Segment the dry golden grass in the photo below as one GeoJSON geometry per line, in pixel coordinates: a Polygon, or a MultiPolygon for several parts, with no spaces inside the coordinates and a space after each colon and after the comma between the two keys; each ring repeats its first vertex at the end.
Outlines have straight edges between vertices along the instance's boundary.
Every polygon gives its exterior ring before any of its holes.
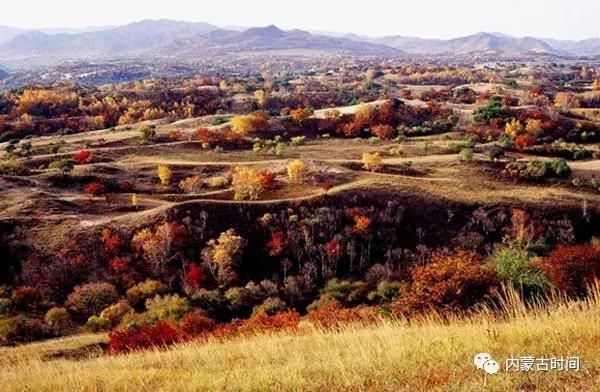
{"type": "Polygon", "coordinates": [[[526,311],[511,295],[505,303],[506,316],[500,321],[487,310],[467,318],[445,321],[433,316],[415,323],[397,320],[370,326],[349,326],[341,331],[321,331],[306,325],[298,334],[280,334],[238,338],[223,342],[214,341],[189,343],[166,351],[150,351],[119,356],[90,357],[79,361],[62,359],[46,360],[48,353],[82,346],[102,340],[104,336],[90,335],[0,350],[1,391],[297,391],[420,391],[473,391],[478,390],[501,391],[527,390],[554,391],[600,391],[600,290],[596,289],[591,299],[577,303],[558,301],[526,311]],[[503,366],[506,357],[530,355],[538,357],[578,355],[582,360],[581,372],[559,372],[507,373],[502,369],[498,375],[485,377],[472,363],[473,355],[482,351],[490,352],[503,366]]]}

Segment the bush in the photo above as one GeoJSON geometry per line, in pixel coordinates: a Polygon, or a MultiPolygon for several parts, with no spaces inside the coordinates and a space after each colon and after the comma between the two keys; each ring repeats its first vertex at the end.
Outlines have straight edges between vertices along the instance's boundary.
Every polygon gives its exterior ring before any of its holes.
{"type": "Polygon", "coordinates": [[[14,317],[5,319],[0,319],[0,345],[12,345],[20,343],[26,343],[47,338],[51,335],[49,330],[41,320],[20,315],[14,317]]]}
{"type": "Polygon", "coordinates": [[[184,315],[179,324],[180,329],[185,333],[190,336],[201,336],[209,333],[213,331],[216,327],[216,323],[202,311],[194,311],[184,315]]]}
{"type": "Polygon", "coordinates": [[[585,296],[587,293],[587,285],[600,278],[600,245],[594,244],[587,245],[559,245],[546,257],[542,261],[541,267],[552,285],[571,296],[585,296]]]}
{"type": "Polygon", "coordinates": [[[248,290],[242,287],[232,287],[227,290],[224,295],[228,302],[229,308],[231,311],[237,315],[247,315],[252,307],[252,299],[250,294],[248,290]]]}
{"type": "Polygon", "coordinates": [[[388,301],[393,299],[400,292],[401,284],[398,282],[393,282],[381,281],[377,286],[376,290],[372,291],[368,294],[368,301],[388,301]]]}
{"type": "Polygon", "coordinates": [[[368,292],[366,283],[359,281],[355,281],[331,279],[321,291],[321,298],[332,298],[347,306],[350,305],[356,305],[366,301],[368,292]]]}
{"type": "Polygon", "coordinates": [[[137,309],[143,309],[147,299],[153,298],[157,295],[162,295],[167,294],[169,290],[167,286],[160,282],[155,280],[146,280],[146,281],[139,283],[127,290],[126,295],[128,301],[131,306],[137,309]]]}
{"type": "Polygon", "coordinates": [[[170,322],[158,321],[153,325],[147,326],[143,326],[136,330],[126,330],[114,331],[109,334],[108,353],[115,354],[157,347],[162,348],[184,341],[187,337],[170,322]]]}
{"type": "Polygon", "coordinates": [[[467,310],[487,296],[496,282],[495,270],[489,265],[482,265],[476,255],[472,253],[462,251],[453,256],[435,255],[428,265],[412,268],[411,273],[412,281],[406,292],[392,303],[392,312],[407,316],[413,313],[432,311],[451,312],[467,310]]]}
{"type": "Polygon", "coordinates": [[[282,331],[295,331],[298,327],[300,319],[300,315],[295,311],[286,311],[270,316],[265,313],[258,313],[247,320],[243,322],[242,326],[239,328],[239,332],[242,334],[270,333],[282,331]]]}
{"type": "Polygon", "coordinates": [[[278,297],[269,297],[262,302],[259,306],[254,306],[252,314],[254,316],[261,313],[265,314],[269,316],[272,316],[283,311],[287,309],[287,304],[282,300],[278,297]]]}
{"type": "Polygon", "coordinates": [[[24,310],[31,310],[37,308],[40,304],[42,300],[42,296],[40,290],[35,287],[29,286],[18,286],[13,290],[12,299],[13,303],[17,309],[24,310]]]}
{"type": "Polygon", "coordinates": [[[11,310],[13,306],[13,303],[11,299],[7,298],[0,298],[0,316],[6,315],[6,314],[10,313],[11,310]]]}
{"type": "Polygon", "coordinates": [[[95,315],[89,317],[85,325],[86,330],[92,333],[96,333],[106,331],[110,329],[111,327],[110,323],[107,320],[95,315]]]}
{"type": "Polygon", "coordinates": [[[189,310],[189,302],[184,298],[179,297],[179,295],[175,294],[173,295],[157,296],[146,301],[147,312],[150,317],[156,320],[164,320],[168,319],[173,320],[180,320],[189,310]]]}
{"type": "Polygon", "coordinates": [[[77,317],[86,318],[99,313],[103,309],[117,301],[119,297],[117,290],[112,284],[106,283],[90,283],[74,287],[74,291],[69,295],[65,304],[69,311],[77,317]]]}
{"type": "Polygon", "coordinates": [[[199,307],[205,311],[209,314],[214,317],[220,313],[226,306],[226,299],[222,296],[218,290],[208,290],[202,288],[194,291],[191,296],[193,304],[199,307]]]}
{"type": "Polygon", "coordinates": [[[543,292],[549,287],[549,283],[537,265],[530,261],[527,251],[513,247],[506,247],[496,252],[492,257],[491,261],[495,267],[498,278],[510,282],[515,288],[521,288],[524,292],[526,298],[533,294],[538,294],[543,292]]]}
{"type": "Polygon", "coordinates": [[[125,301],[120,301],[104,309],[99,315],[102,319],[107,321],[110,327],[114,327],[120,323],[123,319],[125,315],[134,312],[133,308],[125,301]]]}
{"type": "Polygon", "coordinates": [[[53,307],[46,312],[44,320],[48,326],[56,336],[62,336],[67,334],[71,331],[74,326],[69,313],[67,309],[63,307],[53,307]]]}
{"type": "Polygon", "coordinates": [[[372,153],[368,153],[366,152],[362,154],[362,159],[361,161],[365,170],[373,171],[377,171],[381,169],[382,165],[382,160],[380,155],[378,152],[372,153]]]}
{"type": "Polygon", "coordinates": [[[369,324],[377,322],[380,318],[380,310],[376,307],[361,306],[354,308],[344,308],[337,300],[332,300],[320,307],[309,311],[308,318],[312,323],[321,328],[336,329],[352,323],[369,324]]]}
{"type": "Polygon", "coordinates": [[[395,130],[392,126],[388,125],[376,125],[371,127],[371,133],[381,139],[385,140],[389,140],[393,138],[396,131],[395,130]]]}

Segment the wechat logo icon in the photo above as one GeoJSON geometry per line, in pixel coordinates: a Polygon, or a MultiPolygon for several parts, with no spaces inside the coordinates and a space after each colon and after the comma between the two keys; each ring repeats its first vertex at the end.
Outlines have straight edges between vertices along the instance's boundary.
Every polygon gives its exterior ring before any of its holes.
{"type": "Polygon", "coordinates": [[[474,356],[473,362],[478,369],[482,370],[489,374],[497,374],[500,368],[498,362],[493,359],[490,354],[486,353],[479,353],[474,356]]]}

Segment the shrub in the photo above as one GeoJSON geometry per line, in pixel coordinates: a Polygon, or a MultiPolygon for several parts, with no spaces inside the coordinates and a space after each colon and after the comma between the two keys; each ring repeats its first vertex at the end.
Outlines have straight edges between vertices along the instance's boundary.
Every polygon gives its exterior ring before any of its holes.
{"type": "Polygon", "coordinates": [[[506,247],[497,251],[492,257],[491,261],[495,267],[498,278],[510,282],[514,287],[522,289],[526,297],[543,292],[548,288],[549,284],[542,272],[535,263],[530,261],[527,251],[514,247],[506,247]]]}
{"type": "Polygon", "coordinates": [[[238,315],[247,315],[251,309],[252,303],[252,299],[248,290],[242,287],[231,287],[225,292],[224,296],[227,300],[229,305],[229,309],[233,312],[238,315]]]}
{"type": "Polygon", "coordinates": [[[254,169],[249,167],[237,167],[233,169],[232,183],[235,193],[234,200],[244,200],[248,199],[253,200],[257,199],[264,190],[264,183],[262,178],[258,172],[254,169]]]}
{"type": "Polygon", "coordinates": [[[305,175],[308,170],[308,166],[305,161],[299,159],[295,159],[288,164],[287,169],[288,175],[290,182],[295,183],[302,183],[305,175]]]}
{"type": "Polygon", "coordinates": [[[479,108],[474,111],[474,117],[475,121],[480,122],[489,122],[494,119],[500,117],[502,114],[502,107],[501,98],[498,96],[493,96],[486,105],[486,106],[479,108]]]}
{"type": "Polygon", "coordinates": [[[92,333],[96,333],[105,331],[110,330],[111,326],[108,320],[104,319],[101,317],[94,315],[89,317],[85,325],[86,330],[92,333]]]}
{"type": "Polygon", "coordinates": [[[11,310],[13,306],[13,303],[11,299],[7,298],[0,298],[0,317],[9,313],[10,313],[11,310]]]}
{"type": "Polygon", "coordinates": [[[99,315],[102,319],[107,321],[110,327],[114,327],[120,323],[123,319],[125,315],[134,312],[133,308],[126,301],[122,300],[104,309],[99,315]]]}
{"type": "Polygon", "coordinates": [[[287,304],[282,300],[278,297],[269,297],[264,300],[259,306],[254,306],[252,314],[253,316],[258,314],[263,313],[269,316],[272,316],[283,311],[287,309],[287,304]]]}
{"type": "Polygon", "coordinates": [[[600,245],[596,244],[590,244],[588,245],[559,245],[546,257],[542,261],[541,267],[550,281],[555,287],[569,295],[576,296],[584,296],[587,292],[587,286],[600,277],[600,245]]]}
{"type": "Polygon", "coordinates": [[[366,152],[362,154],[362,160],[363,166],[365,170],[373,171],[377,171],[381,169],[382,165],[382,160],[380,155],[378,152],[372,153],[371,153],[366,152]]]}
{"type": "Polygon", "coordinates": [[[73,327],[73,323],[70,315],[67,309],[63,307],[53,307],[46,312],[44,319],[46,323],[52,331],[56,336],[62,336],[67,334],[73,327]]]}
{"type": "Polygon", "coordinates": [[[213,331],[216,327],[216,323],[202,311],[194,311],[184,315],[179,324],[179,328],[185,333],[190,336],[201,336],[209,333],[213,331]]]}
{"type": "Polygon", "coordinates": [[[216,177],[211,177],[207,179],[207,184],[209,188],[213,189],[222,188],[228,185],[229,185],[229,181],[226,177],[222,176],[214,176],[216,177]]]}
{"type": "Polygon", "coordinates": [[[15,176],[28,175],[29,171],[24,164],[22,160],[12,159],[3,158],[3,160],[0,164],[0,175],[15,176]]]}
{"type": "Polygon", "coordinates": [[[55,169],[60,171],[63,176],[67,174],[69,172],[73,170],[74,166],[74,161],[70,159],[62,159],[51,162],[48,166],[49,169],[55,169]]]}
{"type": "Polygon", "coordinates": [[[106,283],[90,283],[74,287],[74,291],[69,295],[65,304],[71,313],[80,318],[87,318],[98,313],[103,309],[117,301],[119,297],[117,290],[112,284],[106,283]]]}
{"type": "Polygon", "coordinates": [[[371,127],[371,133],[381,139],[385,140],[389,140],[393,138],[395,133],[395,130],[392,126],[388,125],[376,125],[371,127]]]}
{"type": "Polygon", "coordinates": [[[29,317],[20,315],[13,317],[4,319],[0,319],[0,345],[12,345],[20,343],[25,343],[43,339],[50,337],[50,331],[41,320],[29,317]]]}
{"type": "Polygon", "coordinates": [[[84,192],[90,195],[97,196],[102,194],[106,192],[106,187],[101,183],[97,182],[93,182],[89,184],[87,184],[84,188],[84,192]]]}
{"type": "Polygon", "coordinates": [[[401,285],[399,282],[393,282],[381,281],[377,286],[376,290],[369,292],[368,297],[367,297],[369,301],[388,301],[392,299],[397,296],[400,291],[401,285]]]}
{"type": "Polygon", "coordinates": [[[82,150],[77,153],[73,155],[73,160],[77,162],[79,164],[83,164],[87,163],[92,154],[91,151],[87,150],[82,150]]]}
{"type": "Polygon", "coordinates": [[[31,310],[37,308],[40,304],[42,300],[42,296],[40,291],[38,288],[30,286],[18,286],[13,290],[12,299],[14,305],[17,309],[24,310],[31,310]]]}
{"type": "Polygon", "coordinates": [[[189,302],[184,298],[179,297],[179,295],[175,294],[173,295],[157,296],[146,301],[147,314],[153,319],[158,320],[164,320],[168,319],[173,320],[180,320],[189,310],[189,302]]]}
{"type": "Polygon", "coordinates": [[[462,251],[452,256],[447,256],[436,254],[428,265],[412,268],[411,273],[412,281],[404,294],[392,303],[392,311],[397,314],[409,315],[416,312],[438,311],[443,312],[449,312],[467,310],[485,298],[495,284],[495,273],[491,265],[482,265],[475,254],[462,251]]]}
{"type": "Polygon", "coordinates": [[[141,350],[155,347],[162,348],[185,340],[187,337],[170,322],[158,321],[153,325],[140,327],[138,330],[124,330],[114,331],[109,334],[108,352],[112,354],[122,353],[137,350],[141,350]]]}
{"type": "Polygon", "coordinates": [[[329,329],[336,329],[353,323],[370,324],[377,322],[380,318],[379,308],[373,307],[361,306],[354,308],[344,308],[337,300],[331,300],[323,305],[308,312],[308,319],[314,324],[319,327],[329,329]]]}
{"type": "Polygon", "coordinates": [[[204,270],[194,263],[190,263],[187,267],[184,274],[183,279],[184,283],[191,288],[196,290],[200,288],[203,282],[205,281],[206,277],[204,270]]]}
{"type": "Polygon", "coordinates": [[[263,312],[257,313],[249,319],[245,321],[239,329],[240,334],[270,333],[284,331],[295,331],[298,327],[300,319],[300,315],[295,311],[290,310],[278,313],[270,316],[263,312]]]}
{"type": "Polygon", "coordinates": [[[157,295],[162,295],[167,294],[169,290],[167,286],[160,282],[155,280],[146,280],[146,281],[139,283],[127,290],[126,295],[128,301],[131,306],[137,309],[142,309],[145,304],[147,299],[153,298],[157,295]]]}
{"type": "Polygon", "coordinates": [[[330,297],[340,302],[345,305],[355,305],[365,301],[367,298],[368,289],[365,283],[361,281],[355,281],[332,279],[330,279],[321,291],[321,297],[330,297]]]}
{"type": "Polygon", "coordinates": [[[172,172],[170,168],[166,165],[159,165],[157,168],[157,175],[162,185],[166,186],[169,185],[170,181],[172,177],[172,172]]]}
{"type": "Polygon", "coordinates": [[[201,192],[203,186],[203,182],[200,176],[192,176],[181,180],[179,184],[179,188],[184,192],[188,194],[197,194],[201,192]]]}
{"type": "Polygon", "coordinates": [[[218,290],[208,290],[203,288],[194,291],[191,296],[192,303],[205,311],[209,314],[213,316],[218,315],[222,309],[226,306],[225,299],[218,290]]]}

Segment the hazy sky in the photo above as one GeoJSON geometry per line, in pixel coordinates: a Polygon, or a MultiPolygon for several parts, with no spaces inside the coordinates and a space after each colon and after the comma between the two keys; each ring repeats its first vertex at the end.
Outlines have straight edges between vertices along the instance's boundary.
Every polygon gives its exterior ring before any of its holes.
{"type": "Polygon", "coordinates": [[[117,0],[79,1],[55,0],[17,0],[2,4],[0,12],[0,25],[6,25],[31,28],[40,27],[76,27],[123,24],[143,19],[169,19],[207,22],[221,26],[259,26],[275,24],[284,29],[299,28],[307,30],[322,30],[372,35],[408,35],[445,38],[460,36],[482,31],[507,33],[511,35],[577,39],[600,36],[600,0],[499,0],[495,1],[477,0],[358,0],[296,0],[292,1],[236,0],[151,0],[137,1],[117,0]]]}

